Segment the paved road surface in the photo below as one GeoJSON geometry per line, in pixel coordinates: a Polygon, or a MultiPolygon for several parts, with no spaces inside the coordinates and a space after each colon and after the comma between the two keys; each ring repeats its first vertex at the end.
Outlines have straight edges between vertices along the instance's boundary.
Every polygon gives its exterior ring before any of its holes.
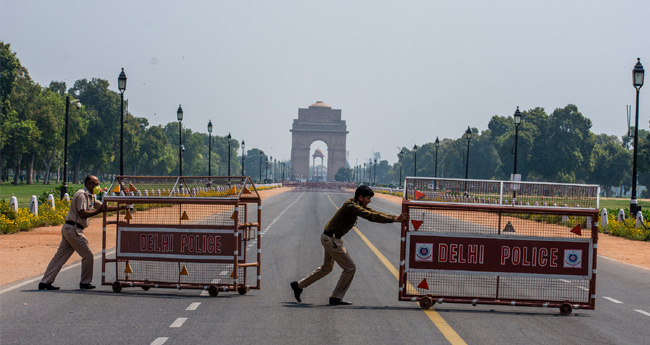
{"type": "MultiPolygon", "coordinates": [[[[558,316],[558,309],[442,304],[425,313],[414,302],[397,302],[397,279],[377,255],[386,257],[394,272],[397,268],[399,253],[399,224],[377,224],[359,220],[357,229],[376,250],[371,249],[355,230],[343,238],[357,265],[357,273],[346,298],[354,302],[353,306],[331,307],[326,304],[340,273],[338,266],[333,273],[304,290],[302,304],[294,300],[289,283],[307,274],[321,263],[323,252],[319,239],[323,226],[349,194],[316,192],[287,192],[265,200],[263,206],[262,290],[252,290],[247,294],[221,293],[215,298],[194,290],[152,289],[146,292],[136,288],[125,288],[119,295],[104,285],[93,291],[78,291],[79,264],[60,273],[56,283],[63,288],[59,291],[36,291],[38,279],[24,285],[14,284],[0,288],[0,344],[7,344],[371,344],[462,343],[479,344],[648,344],[650,337],[650,271],[599,258],[597,285],[598,298],[595,311],[575,311],[568,317],[558,316]]],[[[375,197],[370,206],[381,211],[396,214],[401,210],[399,205],[375,197]]],[[[94,282],[101,282],[101,265],[97,259],[94,282]]]]}

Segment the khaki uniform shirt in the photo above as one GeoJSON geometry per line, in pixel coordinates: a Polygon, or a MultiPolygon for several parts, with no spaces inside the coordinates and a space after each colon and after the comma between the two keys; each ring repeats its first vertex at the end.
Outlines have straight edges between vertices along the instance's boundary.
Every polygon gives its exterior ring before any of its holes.
{"type": "Polygon", "coordinates": [[[91,211],[95,209],[95,205],[101,205],[101,202],[97,201],[91,191],[90,191],[85,187],[77,191],[74,195],[71,201],[70,208],[65,220],[75,222],[83,226],[84,228],[88,226],[89,222],[89,218],[83,218],[79,216],[79,210],[91,211]]]}
{"type": "Polygon", "coordinates": [[[325,226],[325,231],[336,234],[339,238],[346,234],[351,229],[354,227],[357,221],[357,217],[359,216],[372,222],[385,223],[392,223],[395,216],[380,212],[367,207],[362,207],[352,198],[344,202],[343,204],[325,226]]]}

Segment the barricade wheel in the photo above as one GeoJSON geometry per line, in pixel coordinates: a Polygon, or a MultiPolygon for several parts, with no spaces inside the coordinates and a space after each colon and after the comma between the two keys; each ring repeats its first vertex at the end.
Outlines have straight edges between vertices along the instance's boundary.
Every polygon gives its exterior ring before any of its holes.
{"type": "Polygon", "coordinates": [[[208,288],[208,292],[211,297],[216,297],[218,294],[218,290],[216,286],[211,286],[208,288]]]}
{"type": "Polygon", "coordinates": [[[151,290],[149,289],[152,287],[149,286],[144,286],[141,288],[145,291],[151,290]]]}
{"type": "Polygon", "coordinates": [[[419,304],[421,308],[421,309],[425,310],[431,308],[433,304],[433,300],[429,297],[424,297],[419,300],[419,304]]]}
{"type": "Polygon", "coordinates": [[[119,281],[115,281],[112,285],[112,290],[117,293],[121,292],[122,290],[122,285],[119,281]]]}
{"type": "Polygon", "coordinates": [[[248,288],[247,288],[244,286],[240,286],[237,288],[237,292],[241,295],[245,295],[248,291],[248,288]]]}
{"type": "Polygon", "coordinates": [[[565,316],[567,316],[571,314],[572,312],[572,308],[571,304],[567,303],[563,303],[560,307],[560,315],[565,316]]]}

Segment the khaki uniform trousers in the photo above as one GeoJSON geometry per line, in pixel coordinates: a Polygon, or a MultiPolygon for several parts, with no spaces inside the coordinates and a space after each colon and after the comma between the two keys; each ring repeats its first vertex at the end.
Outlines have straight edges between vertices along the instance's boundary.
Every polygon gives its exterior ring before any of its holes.
{"type": "Polygon", "coordinates": [[[343,244],[343,240],[321,234],[321,243],[325,251],[323,264],[307,276],[298,282],[299,288],[305,288],[315,282],[329,274],[332,270],[335,261],[343,270],[343,271],[331,297],[342,299],[346,293],[353,279],[356,270],[356,266],[343,244]]]}
{"type": "Polygon", "coordinates": [[[62,239],[58,249],[48,266],[41,282],[46,284],[53,283],[55,279],[62,267],[68,260],[75,251],[82,257],[81,270],[81,278],[80,283],[91,283],[93,275],[93,254],[88,241],[82,230],[77,229],[74,225],[64,224],[61,231],[62,239]]]}

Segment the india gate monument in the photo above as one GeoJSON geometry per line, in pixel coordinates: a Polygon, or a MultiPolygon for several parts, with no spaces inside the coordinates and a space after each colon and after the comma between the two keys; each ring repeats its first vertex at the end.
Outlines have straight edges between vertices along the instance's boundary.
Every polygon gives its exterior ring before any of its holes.
{"type": "Polygon", "coordinates": [[[292,178],[302,180],[307,180],[309,176],[310,148],[311,144],[319,140],[324,142],[327,146],[327,153],[325,154],[327,161],[327,172],[326,181],[334,181],[334,176],[341,167],[346,167],[346,136],[348,132],[346,128],[346,122],[341,120],[341,109],[334,109],[320,100],[306,108],[299,108],[298,115],[298,119],[294,119],[293,125],[291,130],[292,134],[292,147],[291,151],[292,173],[292,178]]]}

